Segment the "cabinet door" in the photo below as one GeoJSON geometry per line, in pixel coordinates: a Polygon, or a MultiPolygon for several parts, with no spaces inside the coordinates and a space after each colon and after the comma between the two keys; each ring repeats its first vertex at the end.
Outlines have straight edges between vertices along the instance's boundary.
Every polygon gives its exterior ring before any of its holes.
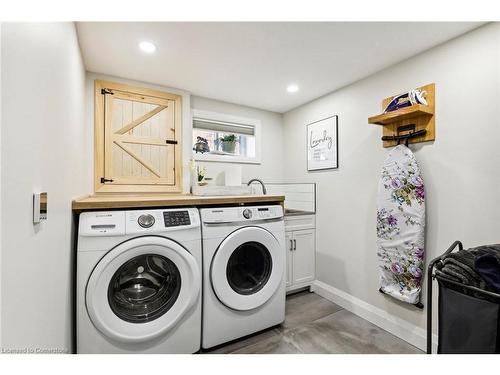
{"type": "Polygon", "coordinates": [[[293,273],[293,268],[292,270],[293,264],[293,232],[286,232],[285,235],[286,257],[286,287],[290,287],[292,285],[293,273]]]}
{"type": "Polygon", "coordinates": [[[293,245],[294,249],[293,254],[293,276],[292,283],[297,284],[306,283],[314,280],[315,276],[315,233],[314,229],[309,230],[293,231],[293,245]]]}

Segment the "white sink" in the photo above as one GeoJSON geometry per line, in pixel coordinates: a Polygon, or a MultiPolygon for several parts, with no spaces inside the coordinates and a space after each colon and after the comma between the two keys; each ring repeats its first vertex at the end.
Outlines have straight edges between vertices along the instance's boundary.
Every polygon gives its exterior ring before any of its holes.
{"type": "Polygon", "coordinates": [[[252,194],[252,190],[250,186],[224,186],[210,185],[200,186],[196,185],[192,187],[192,194],[198,196],[233,196],[250,195],[252,194]]]}

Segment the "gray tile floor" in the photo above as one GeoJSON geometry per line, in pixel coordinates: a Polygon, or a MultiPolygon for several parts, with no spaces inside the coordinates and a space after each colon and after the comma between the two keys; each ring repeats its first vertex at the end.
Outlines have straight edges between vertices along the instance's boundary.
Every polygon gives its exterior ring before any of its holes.
{"type": "Polygon", "coordinates": [[[287,296],[285,321],[282,325],[211,350],[207,353],[261,354],[338,353],[374,354],[381,353],[405,354],[422,353],[422,351],[382,329],[313,293],[303,292],[287,296]]]}

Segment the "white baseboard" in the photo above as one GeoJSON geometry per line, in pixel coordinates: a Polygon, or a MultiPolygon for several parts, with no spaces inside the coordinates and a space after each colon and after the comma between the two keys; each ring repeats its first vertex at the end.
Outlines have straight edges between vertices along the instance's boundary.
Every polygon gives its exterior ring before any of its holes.
{"type": "MultiPolygon", "coordinates": [[[[426,330],[412,324],[407,321],[390,314],[383,310],[329,285],[320,281],[315,281],[313,288],[314,292],[323,297],[370,322],[422,350],[426,352],[426,330]]],[[[437,335],[433,335],[433,351],[435,354],[437,347],[437,335]]]]}

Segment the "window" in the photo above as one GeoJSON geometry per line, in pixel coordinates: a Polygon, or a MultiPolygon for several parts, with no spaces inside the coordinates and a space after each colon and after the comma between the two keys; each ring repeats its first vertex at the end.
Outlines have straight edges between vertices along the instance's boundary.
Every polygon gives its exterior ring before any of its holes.
{"type": "Polygon", "coordinates": [[[95,81],[95,193],[122,192],[180,192],[182,180],[181,143],[181,96],[144,88],[139,88],[111,82],[95,81]]]}
{"type": "Polygon", "coordinates": [[[195,160],[248,163],[260,163],[259,147],[260,125],[260,121],[256,120],[243,118],[222,114],[195,110],[193,113],[193,131],[192,135],[193,149],[193,156],[195,160]]]}

